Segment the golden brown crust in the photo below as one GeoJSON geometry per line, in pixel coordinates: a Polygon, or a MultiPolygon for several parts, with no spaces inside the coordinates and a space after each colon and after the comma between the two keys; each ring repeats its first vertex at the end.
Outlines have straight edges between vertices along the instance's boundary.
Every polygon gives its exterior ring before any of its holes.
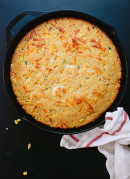
{"type": "Polygon", "coordinates": [[[25,35],[21,40],[16,48],[12,58],[10,72],[10,76],[13,89],[19,103],[26,112],[34,117],[37,121],[55,128],[67,128],[80,127],[93,121],[109,108],[114,101],[118,93],[120,87],[121,71],[121,62],[116,48],[113,43],[105,33],[101,29],[94,25],[81,19],[69,18],[60,18],[58,19],[52,19],[37,26],[25,35]]]}

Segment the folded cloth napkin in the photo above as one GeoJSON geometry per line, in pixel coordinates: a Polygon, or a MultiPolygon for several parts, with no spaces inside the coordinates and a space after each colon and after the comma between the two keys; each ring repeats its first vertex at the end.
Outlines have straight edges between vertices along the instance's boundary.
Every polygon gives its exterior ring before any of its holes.
{"type": "Polygon", "coordinates": [[[129,118],[127,114],[122,107],[118,107],[116,112],[107,112],[105,116],[105,122],[104,126],[102,126],[98,127],[86,132],[73,135],[64,135],[61,140],[60,145],[62,147],[69,149],[85,148],[90,147],[95,147],[97,146],[99,151],[103,154],[104,154],[107,159],[106,163],[106,167],[110,176],[110,179],[130,179],[130,147],[128,146],[130,143],[130,122],[129,118]]]}

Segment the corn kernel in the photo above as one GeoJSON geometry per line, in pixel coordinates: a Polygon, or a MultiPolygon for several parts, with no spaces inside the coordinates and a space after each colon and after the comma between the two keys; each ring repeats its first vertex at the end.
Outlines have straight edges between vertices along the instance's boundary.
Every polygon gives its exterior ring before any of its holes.
{"type": "Polygon", "coordinates": [[[18,120],[14,120],[14,123],[17,125],[21,120],[22,119],[16,119],[18,120]]]}
{"type": "Polygon", "coordinates": [[[23,62],[24,57],[22,56],[20,56],[20,62],[23,62]]]}
{"type": "Polygon", "coordinates": [[[69,125],[72,129],[74,127],[72,123],[69,124],[69,125]]]}
{"type": "Polygon", "coordinates": [[[85,28],[85,25],[81,26],[84,28],[85,28]]]}
{"type": "Polygon", "coordinates": [[[82,37],[84,37],[84,34],[82,34],[82,37]]]}
{"type": "Polygon", "coordinates": [[[27,175],[27,171],[24,171],[23,174],[24,176],[27,175]]]}
{"type": "Polygon", "coordinates": [[[55,34],[55,37],[59,36],[57,35],[59,34],[55,34]]]}
{"type": "Polygon", "coordinates": [[[46,79],[42,79],[43,83],[45,80],[46,79]]]}
{"type": "Polygon", "coordinates": [[[20,59],[23,59],[23,56],[20,56],[20,59]]]}
{"type": "Polygon", "coordinates": [[[31,143],[29,143],[28,145],[28,149],[29,151],[31,147],[31,143]]]}
{"type": "Polygon", "coordinates": [[[54,117],[55,115],[55,113],[51,113],[53,114],[50,116],[54,117]]]}
{"type": "Polygon", "coordinates": [[[85,119],[80,119],[79,121],[82,123],[85,119]]]}
{"type": "Polygon", "coordinates": [[[52,80],[52,77],[50,77],[50,80],[52,80]]]}
{"type": "Polygon", "coordinates": [[[53,49],[56,49],[56,47],[53,43],[52,45],[53,49]]]}

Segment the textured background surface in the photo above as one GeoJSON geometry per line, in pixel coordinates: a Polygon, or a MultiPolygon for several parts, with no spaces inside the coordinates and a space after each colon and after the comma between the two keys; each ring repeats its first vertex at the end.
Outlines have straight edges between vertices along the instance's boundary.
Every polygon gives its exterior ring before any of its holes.
{"type": "MultiPolygon", "coordinates": [[[[105,165],[105,157],[95,148],[82,149],[71,151],[59,147],[60,137],[62,136],[45,132],[23,121],[17,125],[14,125],[14,120],[18,118],[15,110],[6,93],[3,83],[3,66],[6,53],[5,28],[12,19],[17,15],[21,13],[25,10],[45,11],[66,10],[75,10],[87,13],[98,18],[106,23],[110,24],[116,29],[118,37],[122,44],[125,50],[128,60],[129,70],[130,68],[130,21],[129,23],[130,15],[130,1],[128,0],[82,0],[78,1],[72,0],[60,0],[62,1],[54,0],[36,0],[38,1],[30,0],[1,0],[0,3],[0,73],[0,116],[1,114],[0,123],[0,173],[1,179],[10,179],[15,178],[19,179],[24,177],[22,174],[23,171],[28,170],[28,174],[27,178],[33,179],[34,178],[42,179],[55,178],[53,179],[70,178],[75,179],[85,177],[89,179],[93,179],[98,178],[105,179],[109,178],[105,165]],[[30,142],[32,146],[29,152],[27,149],[27,144],[30,142]],[[8,132],[4,129],[8,126],[8,132]]],[[[130,113],[130,102],[129,98],[130,84],[128,83],[125,95],[120,105],[124,107],[128,114],[130,113]]],[[[14,27],[14,33],[16,30],[14,27]]]]}

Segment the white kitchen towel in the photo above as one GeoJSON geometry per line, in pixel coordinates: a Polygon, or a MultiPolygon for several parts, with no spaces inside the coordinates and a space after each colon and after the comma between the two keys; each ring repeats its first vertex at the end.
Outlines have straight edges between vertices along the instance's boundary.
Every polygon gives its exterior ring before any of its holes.
{"type": "Polygon", "coordinates": [[[122,107],[118,107],[116,112],[107,112],[105,116],[105,122],[104,126],[97,127],[91,130],[86,132],[73,135],[64,135],[61,140],[60,145],[62,147],[64,147],[68,149],[74,149],[92,147],[97,147],[100,152],[104,154],[107,159],[106,163],[106,167],[109,173],[110,177],[110,179],[130,179],[130,147],[128,146],[130,143],[130,122],[129,118],[127,114],[122,107]]]}

